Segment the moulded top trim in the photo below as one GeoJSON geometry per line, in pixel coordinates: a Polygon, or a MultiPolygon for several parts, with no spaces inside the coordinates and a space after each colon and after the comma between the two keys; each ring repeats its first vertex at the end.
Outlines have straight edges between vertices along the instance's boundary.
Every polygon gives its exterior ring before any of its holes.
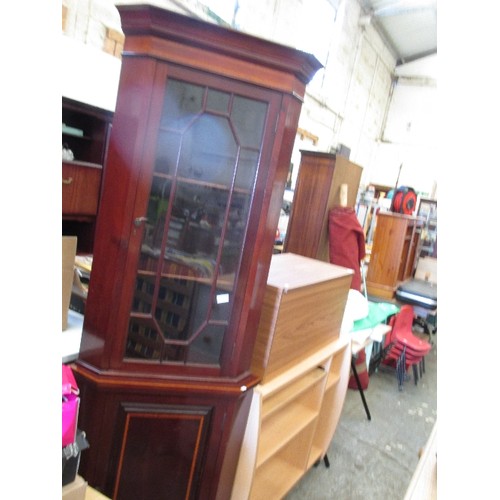
{"type": "Polygon", "coordinates": [[[293,75],[306,85],[318,70],[323,67],[314,55],[283,45],[228,28],[190,17],[155,6],[142,4],[136,5],[117,5],[121,17],[122,27],[126,37],[149,35],[165,39],[170,39],[191,46],[210,50],[233,57],[260,64],[293,75]]]}

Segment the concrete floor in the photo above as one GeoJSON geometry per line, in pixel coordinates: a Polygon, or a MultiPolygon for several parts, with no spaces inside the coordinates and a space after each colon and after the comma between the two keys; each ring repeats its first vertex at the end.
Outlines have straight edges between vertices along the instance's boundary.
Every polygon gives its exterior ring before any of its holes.
{"type": "Polygon", "coordinates": [[[426,359],[426,372],[415,387],[411,368],[411,379],[405,382],[403,390],[399,391],[395,373],[391,368],[382,367],[370,377],[369,385],[365,393],[372,419],[368,420],[358,391],[348,389],[340,420],[327,455],[330,462],[330,468],[326,468],[323,462],[309,471],[285,498],[289,500],[403,500],[418,463],[419,452],[426,444],[437,418],[437,333],[432,338],[433,346],[426,359]]]}

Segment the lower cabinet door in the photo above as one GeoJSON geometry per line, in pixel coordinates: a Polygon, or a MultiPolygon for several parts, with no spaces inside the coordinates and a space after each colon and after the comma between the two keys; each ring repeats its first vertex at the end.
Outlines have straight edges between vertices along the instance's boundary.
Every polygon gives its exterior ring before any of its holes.
{"type": "Polygon", "coordinates": [[[212,415],[211,407],[184,407],[169,405],[154,405],[123,403],[120,410],[125,421],[124,431],[121,437],[120,453],[115,483],[113,498],[125,500],[170,498],[175,499],[197,498],[198,494],[197,488],[207,446],[207,437],[212,415]]]}
{"type": "Polygon", "coordinates": [[[148,378],[138,382],[129,377],[108,377],[92,374],[78,365],[75,374],[80,392],[80,409],[78,427],[85,432],[90,447],[82,452],[79,473],[91,486],[114,500],[204,500],[229,498],[232,489],[237,463],[256,379],[249,386],[230,383],[213,385],[209,382],[194,384],[148,378]]]}

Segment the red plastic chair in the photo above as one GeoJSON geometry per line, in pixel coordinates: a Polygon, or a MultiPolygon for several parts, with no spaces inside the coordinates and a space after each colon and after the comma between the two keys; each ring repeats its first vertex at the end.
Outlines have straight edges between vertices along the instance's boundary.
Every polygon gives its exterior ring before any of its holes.
{"type": "Polygon", "coordinates": [[[383,362],[385,364],[396,368],[399,388],[401,390],[408,370],[412,366],[414,377],[415,385],[417,385],[420,371],[420,378],[425,370],[425,357],[429,352],[431,348],[431,344],[415,335],[412,330],[414,315],[414,311],[412,305],[403,305],[398,313],[390,319],[390,323],[392,327],[390,335],[386,336],[386,346],[392,344],[383,362]]]}

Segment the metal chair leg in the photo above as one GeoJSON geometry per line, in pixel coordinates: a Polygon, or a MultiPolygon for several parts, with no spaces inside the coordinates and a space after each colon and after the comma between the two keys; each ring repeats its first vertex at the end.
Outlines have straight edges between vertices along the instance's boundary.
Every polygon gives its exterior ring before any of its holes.
{"type": "Polygon", "coordinates": [[[415,385],[419,384],[418,383],[418,368],[416,364],[413,364],[412,366],[413,370],[414,380],[415,385]]]}
{"type": "Polygon", "coordinates": [[[404,348],[398,359],[396,363],[396,372],[398,380],[398,387],[401,392],[403,388],[404,379],[406,374],[406,348],[404,348]]]}

